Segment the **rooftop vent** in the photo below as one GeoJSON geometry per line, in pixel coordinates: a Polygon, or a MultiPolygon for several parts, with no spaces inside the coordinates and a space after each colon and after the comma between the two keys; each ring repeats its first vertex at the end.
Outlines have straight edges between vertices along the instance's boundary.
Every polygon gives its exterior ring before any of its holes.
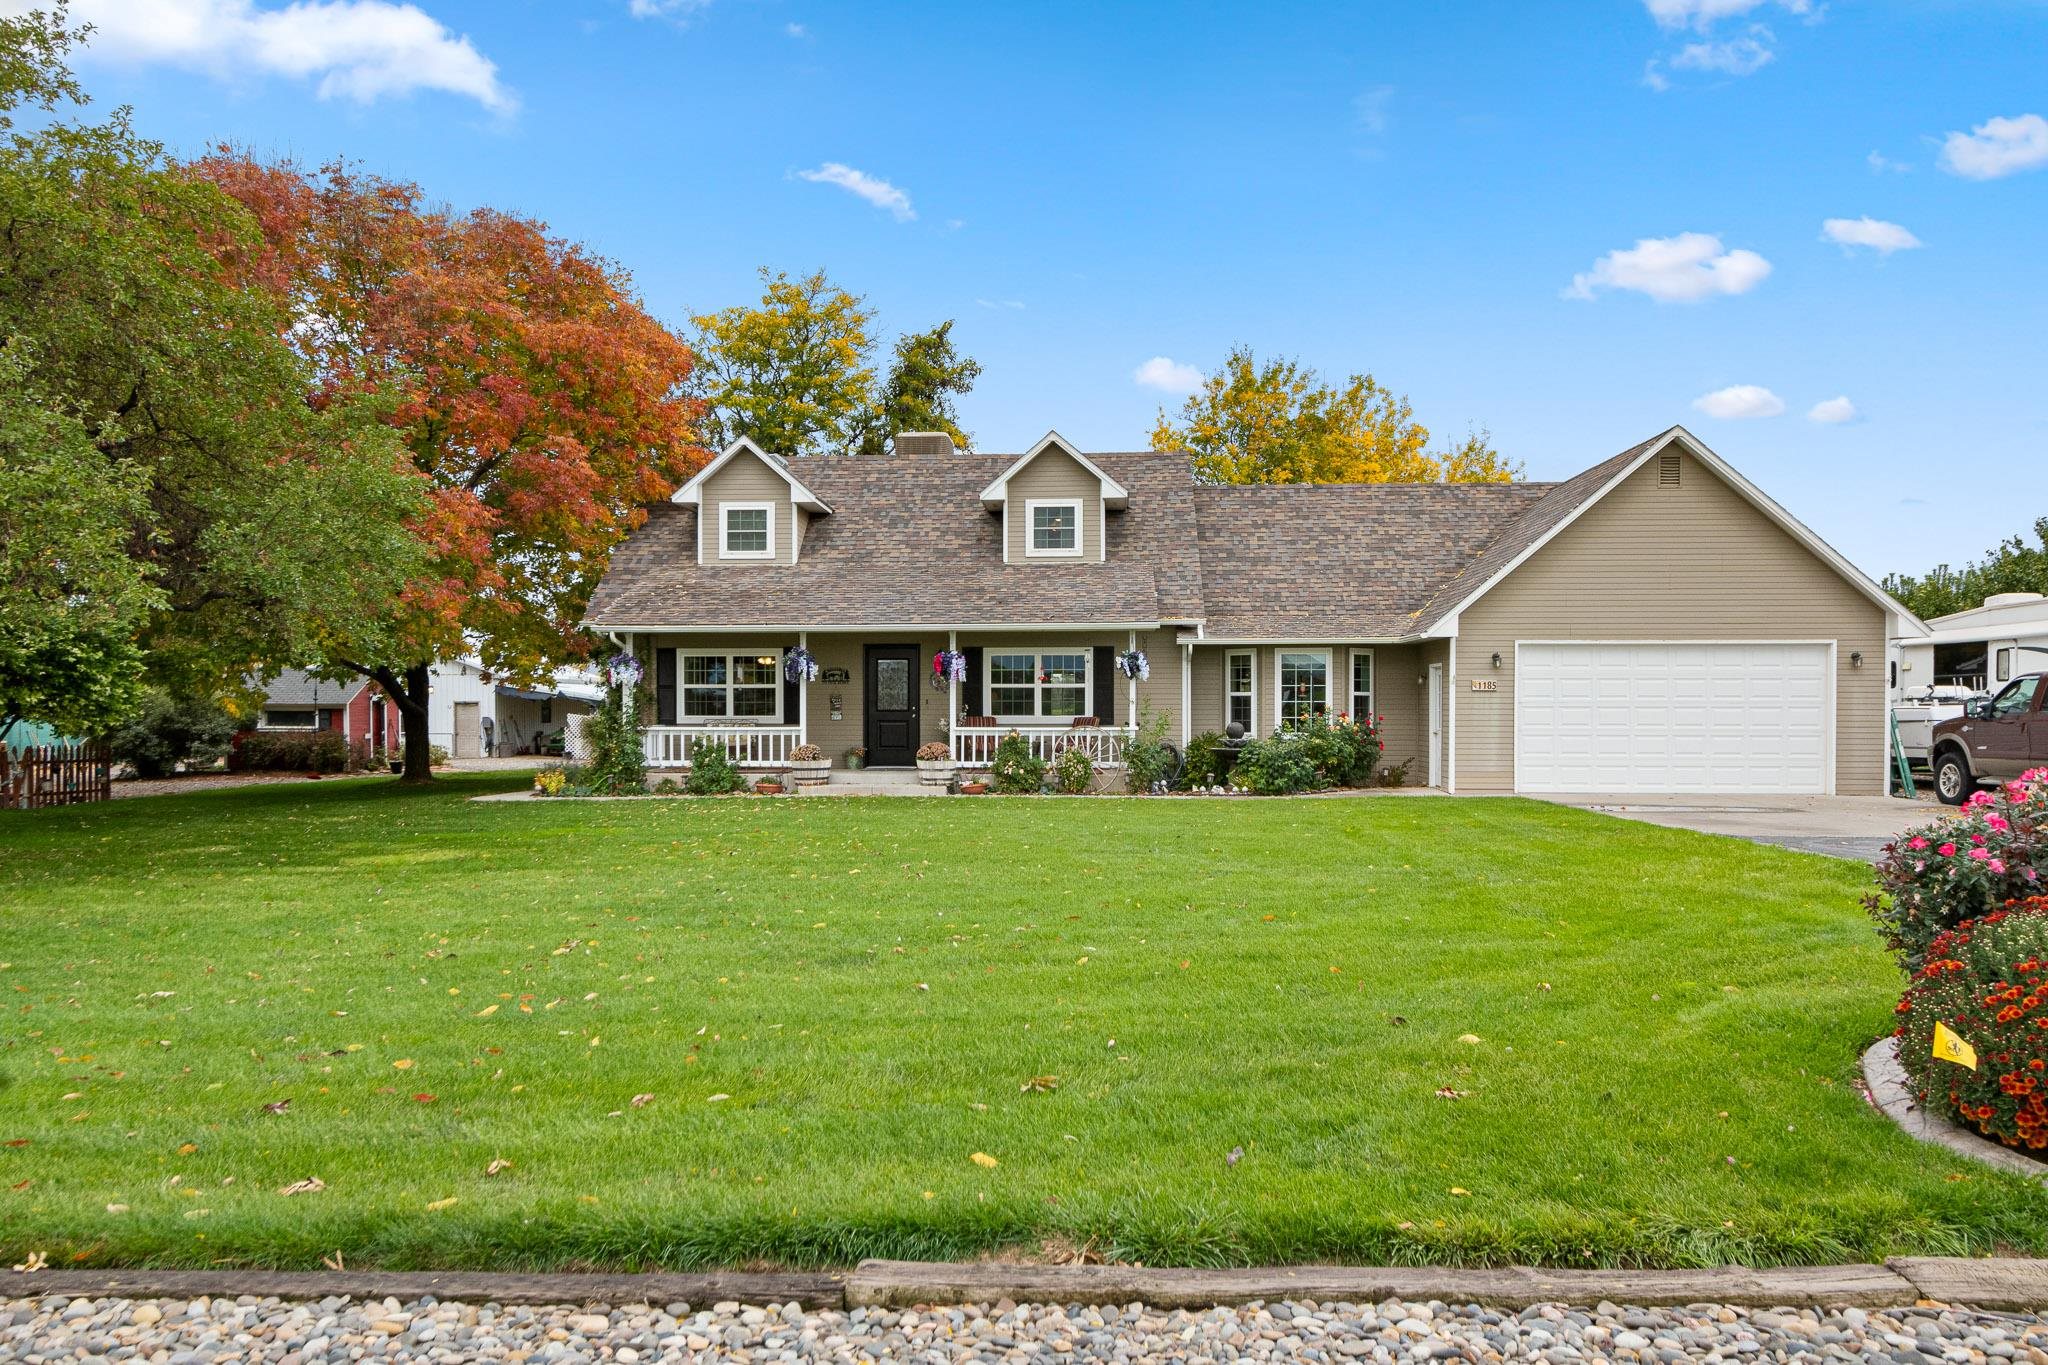
{"type": "Polygon", "coordinates": [[[2009,592],[1994,594],[1986,597],[1982,605],[1987,608],[2014,606],[2029,603],[2045,601],[2044,594],[2033,592],[2009,592]]]}
{"type": "Polygon", "coordinates": [[[1680,486],[1681,476],[1681,456],[1676,453],[1664,453],[1659,456],[1657,484],[1661,488],[1674,488],[1680,486]]]}
{"type": "Polygon", "coordinates": [[[955,454],[955,447],[951,437],[943,432],[899,432],[894,436],[893,451],[897,456],[924,458],[932,457],[945,458],[955,454]]]}

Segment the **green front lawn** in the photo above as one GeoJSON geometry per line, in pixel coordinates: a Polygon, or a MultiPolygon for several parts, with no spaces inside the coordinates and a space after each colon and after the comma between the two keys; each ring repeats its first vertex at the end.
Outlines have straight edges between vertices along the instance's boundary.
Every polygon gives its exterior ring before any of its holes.
{"type": "Polygon", "coordinates": [[[494,774],[445,779],[424,795],[376,779],[265,787],[0,818],[0,1253],[99,1262],[316,1266],[339,1249],[350,1267],[814,1265],[1078,1245],[1149,1263],[1526,1261],[1706,1265],[2048,1248],[2048,1193],[1909,1141],[1863,1101],[1856,1055],[1889,1027],[1898,981],[1859,908],[1859,867],[1517,800],[1178,801],[754,799],[481,805],[462,798],[525,779],[494,774]]]}

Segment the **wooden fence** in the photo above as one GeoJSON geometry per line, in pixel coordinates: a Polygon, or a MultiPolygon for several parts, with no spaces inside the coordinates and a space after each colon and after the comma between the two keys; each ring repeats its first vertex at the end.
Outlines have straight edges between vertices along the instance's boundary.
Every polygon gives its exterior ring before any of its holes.
{"type": "Polygon", "coordinates": [[[81,742],[77,743],[25,747],[18,750],[0,750],[0,807],[33,809],[111,799],[111,759],[105,742],[81,742]]]}

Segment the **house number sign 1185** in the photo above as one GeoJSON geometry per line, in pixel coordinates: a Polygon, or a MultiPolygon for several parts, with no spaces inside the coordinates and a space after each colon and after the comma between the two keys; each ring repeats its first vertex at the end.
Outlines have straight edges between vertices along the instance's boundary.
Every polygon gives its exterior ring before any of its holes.
{"type": "Polygon", "coordinates": [[[1472,679],[1469,684],[1472,692],[1498,692],[1497,680],[1491,679],[1472,679]]]}

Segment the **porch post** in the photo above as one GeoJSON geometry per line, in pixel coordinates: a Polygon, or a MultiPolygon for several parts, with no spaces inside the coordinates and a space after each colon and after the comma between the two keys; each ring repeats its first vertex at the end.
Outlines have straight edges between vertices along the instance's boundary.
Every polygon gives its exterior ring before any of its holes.
{"type": "Polygon", "coordinates": [[[1191,737],[1191,676],[1192,644],[1184,641],[1181,645],[1181,744],[1184,752],[1191,737]]]}
{"type": "MultiPolygon", "coordinates": [[[[808,705],[809,683],[808,677],[799,680],[799,700],[798,713],[799,745],[808,744],[808,705]]],[[[808,638],[807,631],[799,631],[799,648],[808,651],[808,638]]]]}
{"type": "MultiPolygon", "coordinates": [[[[957,729],[958,683],[949,676],[947,683],[947,699],[948,747],[952,747],[954,743],[954,733],[957,729]]],[[[958,633],[956,629],[948,632],[947,647],[949,654],[958,652],[958,633]]]]}
{"type": "MultiPolygon", "coordinates": [[[[1134,674],[1127,679],[1127,687],[1129,724],[1135,729],[1138,716],[1138,680],[1134,674]]],[[[1138,647],[1138,632],[1134,629],[1129,632],[1129,650],[1134,653],[1138,647]]]]}

